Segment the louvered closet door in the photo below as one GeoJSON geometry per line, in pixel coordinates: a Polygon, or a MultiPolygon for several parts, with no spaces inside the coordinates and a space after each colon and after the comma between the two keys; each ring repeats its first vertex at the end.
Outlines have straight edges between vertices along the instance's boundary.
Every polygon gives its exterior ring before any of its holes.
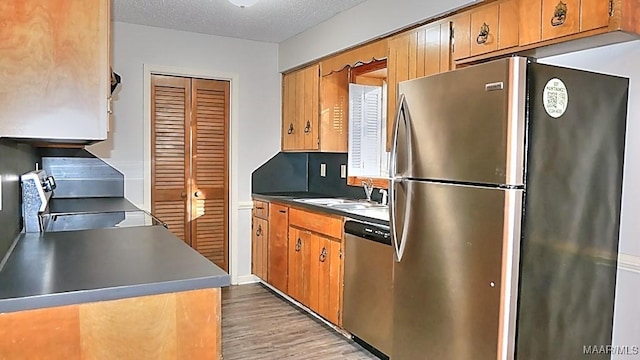
{"type": "Polygon", "coordinates": [[[192,178],[194,186],[192,208],[193,219],[191,229],[192,247],[223,269],[228,270],[228,167],[227,156],[228,152],[229,82],[225,81],[192,79],[192,108],[193,112],[192,133],[192,178]]]}
{"type": "Polygon", "coordinates": [[[151,79],[152,133],[151,151],[152,157],[152,213],[168,224],[170,231],[187,243],[190,244],[190,234],[188,201],[190,165],[189,126],[191,109],[191,81],[187,78],[183,78],[153,75],[151,79]]]}

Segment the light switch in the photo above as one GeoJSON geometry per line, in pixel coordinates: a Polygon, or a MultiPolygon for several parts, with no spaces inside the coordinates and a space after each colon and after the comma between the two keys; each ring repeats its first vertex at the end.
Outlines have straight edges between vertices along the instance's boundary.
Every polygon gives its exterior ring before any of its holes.
{"type": "Polygon", "coordinates": [[[321,163],[320,170],[320,176],[322,177],[326,177],[326,165],[325,163],[321,163]]]}
{"type": "Polygon", "coordinates": [[[341,178],[346,178],[347,176],[347,168],[345,164],[342,164],[340,168],[341,170],[341,178]]]}

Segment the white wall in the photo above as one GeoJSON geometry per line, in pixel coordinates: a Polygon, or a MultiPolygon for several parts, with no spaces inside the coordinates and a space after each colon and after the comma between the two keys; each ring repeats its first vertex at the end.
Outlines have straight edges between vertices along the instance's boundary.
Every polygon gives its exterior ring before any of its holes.
{"type": "Polygon", "coordinates": [[[90,151],[125,174],[125,196],[137,205],[147,208],[149,204],[144,204],[144,186],[143,182],[144,162],[143,126],[144,106],[144,88],[143,65],[152,65],[196,70],[200,72],[218,72],[235,74],[239,80],[233,87],[238,87],[238,99],[230,99],[238,102],[238,112],[232,115],[231,120],[236,122],[238,133],[238,144],[237,183],[233,184],[237,190],[237,203],[235,208],[230,208],[230,212],[236,212],[238,217],[237,239],[229,239],[237,242],[238,256],[236,277],[250,276],[250,211],[247,204],[251,200],[250,177],[252,171],[280,150],[280,78],[277,65],[277,44],[249,41],[114,22],[113,27],[113,69],[123,77],[122,88],[114,102],[114,115],[108,140],[89,147],[90,151]]]}
{"type": "MultiPolygon", "coordinates": [[[[614,345],[640,346],[640,311],[637,306],[640,295],[640,225],[637,218],[640,213],[640,159],[640,91],[640,58],[640,41],[629,42],[552,57],[539,60],[540,62],[629,77],[630,81],[629,107],[628,112],[625,166],[624,172],[620,240],[620,252],[617,288],[616,293],[616,305],[614,323],[614,345]]],[[[619,359],[630,358],[619,355],[619,359]]]]}
{"type": "Polygon", "coordinates": [[[279,69],[283,71],[321,57],[353,46],[423,21],[448,12],[474,2],[474,0],[368,0],[337,15],[330,19],[280,43],[279,56],[279,69]]]}

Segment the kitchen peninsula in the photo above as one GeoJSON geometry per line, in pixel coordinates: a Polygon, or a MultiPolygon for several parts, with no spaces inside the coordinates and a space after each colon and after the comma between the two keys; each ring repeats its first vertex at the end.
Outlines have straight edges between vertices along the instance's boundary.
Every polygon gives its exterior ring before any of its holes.
{"type": "Polygon", "coordinates": [[[0,354],[7,358],[182,358],[219,359],[221,352],[220,338],[221,332],[220,287],[229,285],[229,276],[159,225],[47,233],[29,233],[21,235],[0,274],[0,354]]]}

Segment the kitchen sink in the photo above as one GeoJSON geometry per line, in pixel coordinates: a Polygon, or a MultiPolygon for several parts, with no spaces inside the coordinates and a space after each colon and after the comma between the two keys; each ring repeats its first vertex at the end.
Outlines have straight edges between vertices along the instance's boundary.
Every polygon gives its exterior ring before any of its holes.
{"type": "Polygon", "coordinates": [[[352,199],[332,198],[301,198],[299,199],[295,199],[295,201],[311,204],[346,210],[349,209],[362,209],[375,208],[386,207],[388,206],[373,202],[369,202],[365,200],[352,199]]]}
{"type": "Polygon", "coordinates": [[[339,204],[343,204],[345,203],[355,201],[353,200],[348,199],[332,198],[301,198],[299,199],[294,199],[295,201],[312,204],[316,205],[329,206],[339,204]]]}
{"type": "Polygon", "coordinates": [[[344,210],[357,210],[362,209],[381,208],[385,208],[388,206],[377,203],[361,202],[351,202],[347,203],[343,203],[327,205],[328,207],[344,210]]]}

